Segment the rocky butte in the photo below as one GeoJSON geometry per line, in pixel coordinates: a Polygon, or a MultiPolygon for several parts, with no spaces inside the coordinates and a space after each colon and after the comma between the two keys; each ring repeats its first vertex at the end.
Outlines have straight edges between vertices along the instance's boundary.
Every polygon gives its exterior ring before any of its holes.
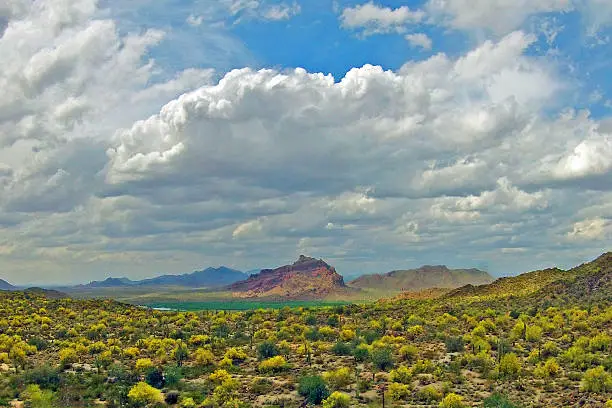
{"type": "Polygon", "coordinates": [[[231,284],[226,288],[237,297],[248,298],[263,297],[306,300],[313,299],[321,299],[330,295],[350,291],[345,285],[343,277],[331,266],[321,259],[317,259],[301,255],[295,263],[279,267],[275,269],[265,269],[258,273],[251,275],[248,279],[231,284]]]}

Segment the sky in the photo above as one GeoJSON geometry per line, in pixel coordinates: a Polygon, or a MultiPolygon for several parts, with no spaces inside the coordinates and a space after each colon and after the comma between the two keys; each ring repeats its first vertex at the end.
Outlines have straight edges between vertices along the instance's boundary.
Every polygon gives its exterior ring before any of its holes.
{"type": "Polygon", "coordinates": [[[18,285],[79,283],[114,275],[139,279],[163,273],[181,273],[221,265],[247,270],[287,264],[302,254],[323,258],[347,276],[437,264],[485,269],[498,276],[552,266],[568,267],[587,261],[612,248],[612,0],[423,0],[419,1],[237,0],[4,0],[0,8],[0,277],[18,285]]]}

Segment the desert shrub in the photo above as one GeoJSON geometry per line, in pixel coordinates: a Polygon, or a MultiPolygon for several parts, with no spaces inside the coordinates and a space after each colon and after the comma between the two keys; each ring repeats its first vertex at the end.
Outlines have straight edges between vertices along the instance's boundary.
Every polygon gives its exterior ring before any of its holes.
{"type": "Polygon", "coordinates": [[[323,408],[350,408],[350,396],[346,394],[335,391],[329,397],[324,400],[322,404],[323,408]]]}
{"type": "Polygon", "coordinates": [[[483,400],[483,408],[520,408],[520,406],[513,403],[505,397],[500,394],[496,393],[483,400]]]}
{"type": "Polygon", "coordinates": [[[417,395],[418,399],[425,402],[429,403],[433,403],[442,399],[443,395],[438,388],[432,385],[428,385],[418,390],[417,395]]]}
{"type": "Polygon", "coordinates": [[[393,361],[392,352],[389,347],[377,347],[372,350],[371,355],[371,360],[375,367],[381,370],[385,371],[393,367],[393,361]]]}
{"type": "Polygon", "coordinates": [[[21,397],[25,402],[25,408],[52,408],[54,405],[54,395],[52,391],[48,390],[41,390],[39,386],[35,384],[31,384],[22,392],[21,397]]]}
{"type": "Polygon", "coordinates": [[[442,408],[461,408],[465,407],[462,397],[456,394],[452,393],[449,393],[451,394],[446,395],[439,405],[442,408]]]}
{"type": "Polygon", "coordinates": [[[388,385],[388,391],[389,396],[392,400],[397,401],[405,399],[409,397],[411,393],[410,387],[408,385],[395,382],[388,385]]]}
{"type": "Polygon", "coordinates": [[[171,387],[175,386],[179,383],[183,376],[181,367],[174,365],[169,366],[165,367],[164,372],[164,377],[166,382],[166,386],[171,387]]]}
{"type": "Polygon", "coordinates": [[[534,374],[539,377],[545,378],[554,377],[558,376],[561,370],[561,369],[555,358],[549,358],[545,363],[538,365],[534,371],[534,374]]]}
{"type": "Polygon", "coordinates": [[[370,354],[367,346],[363,345],[360,345],[355,348],[353,352],[353,356],[357,362],[363,362],[368,360],[370,356],[370,354]]]}
{"type": "Polygon", "coordinates": [[[500,361],[499,368],[499,372],[502,377],[507,378],[517,378],[521,371],[521,365],[520,361],[515,353],[508,353],[503,356],[500,361]]]}
{"type": "Polygon", "coordinates": [[[31,384],[35,384],[39,386],[43,389],[47,389],[55,391],[57,390],[60,384],[60,376],[58,370],[46,364],[41,366],[35,367],[24,372],[23,376],[26,383],[31,384]]]}
{"type": "Polygon", "coordinates": [[[129,390],[128,397],[131,402],[137,406],[149,406],[157,404],[162,404],[164,401],[161,391],[155,388],[144,382],[139,382],[132,388],[129,390]]]}
{"type": "Polygon", "coordinates": [[[356,334],[354,330],[350,329],[344,329],[340,331],[340,339],[343,341],[348,341],[353,340],[356,336],[356,334]]]}
{"type": "Polygon", "coordinates": [[[146,383],[156,388],[160,389],[164,387],[165,381],[163,373],[160,369],[155,367],[151,367],[147,372],[145,378],[146,383]]]}
{"type": "Polygon", "coordinates": [[[42,338],[36,336],[29,339],[27,344],[33,346],[35,346],[37,350],[42,351],[40,350],[45,350],[49,345],[48,341],[42,338]]]}
{"type": "Polygon", "coordinates": [[[608,392],[612,391],[612,376],[606,372],[603,366],[599,366],[588,370],[584,374],[581,385],[581,390],[586,392],[601,393],[608,392]]]}
{"type": "Polygon", "coordinates": [[[73,363],[77,362],[77,355],[76,350],[75,350],[71,348],[65,348],[59,351],[59,353],[60,363],[65,367],[66,367],[73,363]]]}
{"type": "Polygon", "coordinates": [[[147,358],[142,358],[137,360],[135,366],[136,370],[142,373],[143,373],[150,369],[154,365],[151,359],[147,358]]]}
{"type": "Polygon", "coordinates": [[[611,341],[611,337],[604,333],[600,333],[592,338],[589,342],[589,347],[591,351],[595,352],[600,351],[604,351],[610,348],[611,341]]]}
{"type": "Polygon", "coordinates": [[[250,392],[257,395],[263,395],[269,393],[273,388],[273,383],[269,379],[263,378],[255,378],[251,383],[249,387],[250,392]]]}
{"type": "Polygon", "coordinates": [[[391,370],[390,375],[390,380],[395,383],[409,384],[412,379],[412,372],[407,366],[402,365],[395,369],[391,370]]]}
{"type": "Polygon", "coordinates": [[[265,341],[259,345],[257,349],[258,355],[260,360],[265,360],[279,355],[279,351],[277,347],[274,343],[269,341],[265,341]]]}
{"type": "Polygon", "coordinates": [[[261,372],[266,373],[270,373],[279,372],[284,370],[288,368],[288,364],[284,357],[280,356],[276,356],[269,359],[263,361],[259,364],[258,369],[261,372]]]}
{"type": "Polygon", "coordinates": [[[300,379],[298,388],[298,392],[301,396],[305,398],[308,403],[317,405],[321,403],[323,400],[329,396],[329,392],[326,384],[322,377],[318,376],[307,376],[300,379]]]}
{"type": "Polygon", "coordinates": [[[199,348],[195,350],[194,355],[195,365],[202,367],[208,366],[213,364],[215,359],[214,355],[211,350],[204,348],[199,348]]]}
{"type": "Polygon", "coordinates": [[[412,361],[417,357],[418,353],[418,349],[413,345],[405,345],[400,348],[399,353],[400,358],[404,361],[412,361]]]}
{"type": "Polygon", "coordinates": [[[198,405],[194,400],[192,397],[187,397],[180,400],[180,407],[183,408],[194,408],[198,406],[198,405]]]}
{"type": "Polygon", "coordinates": [[[528,326],[525,332],[525,337],[527,341],[532,342],[538,342],[541,340],[542,334],[543,331],[541,327],[534,325],[530,326],[528,326]]]}
{"type": "Polygon", "coordinates": [[[341,341],[337,341],[332,348],[332,352],[337,355],[340,356],[347,356],[351,355],[352,350],[349,344],[341,341]]]}
{"type": "Polygon", "coordinates": [[[178,403],[180,395],[179,392],[175,391],[170,391],[165,394],[164,399],[165,403],[170,405],[174,405],[178,403]]]}
{"type": "Polygon", "coordinates": [[[343,367],[336,370],[327,372],[323,374],[324,381],[325,380],[329,386],[329,388],[335,391],[342,389],[349,385],[352,381],[350,369],[346,367],[343,367]]]}
{"type": "MultiPolygon", "coordinates": [[[[227,350],[224,355],[225,358],[229,359],[234,363],[240,363],[247,359],[248,357],[245,351],[234,347],[232,347],[227,350]]],[[[278,353],[278,348],[276,348],[276,352],[278,353]]]]}
{"type": "Polygon", "coordinates": [[[456,337],[447,337],[445,341],[445,344],[447,353],[463,352],[465,347],[465,343],[463,337],[459,336],[454,336],[456,337]]]}

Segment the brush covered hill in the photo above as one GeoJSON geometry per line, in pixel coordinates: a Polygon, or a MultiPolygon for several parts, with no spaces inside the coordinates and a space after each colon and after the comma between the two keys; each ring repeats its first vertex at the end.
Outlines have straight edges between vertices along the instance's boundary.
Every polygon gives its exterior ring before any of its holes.
{"type": "Polygon", "coordinates": [[[527,299],[546,299],[564,297],[570,299],[587,299],[594,301],[612,298],[612,252],[608,252],[591,262],[585,263],[569,270],[564,270],[557,268],[552,268],[524,273],[517,276],[500,278],[489,284],[476,286],[472,285],[467,285],[451,291],[444,296],[448,298],[454,298],[523,296],[527,299]]]}
{"type": "Polygon", "coordinates": [[[226,289],[232,292],[235,297],[248,298],[276,298],[305,300],[326,298],[331,295],[352,292],[346,286],[342,276],[336,272],[335,268],[331,266],[322,260],[301,255],[295,263],[279,267],[275,269],[265,269],[258,273],[251,275],[248,279],[229,285],[226,289]]]}
{"type": "Polygon", "coordinates": [[[80,285],[76,288],[90,289],[101,288],[126,287],[131,287],[170,286],[181,286],[193,288],[209,288],[222,287],[244,279],[248,276],[246,273],[226,267],[222,266],[217,268],[210,267],[200,271],[179,275],[163,275],[148,279],[137,281],[133,281],[127,278],[114,278],[110,277],[103,281],[94,281],[86,285],[80,285]]]}
{"type": "Polygon", "coordinates": [[[442,265],[438,266],[423,266],[417,269],[393,271],[385,274],[364,275],[350,282],[349,286],[362,289],[391,292],[418,292],[427,289],[438,288],[442,289],[447,288],[454,289],[469,284],[477,285],[490,283],[494,280],[487,272],[476,269],[450,269],[445,266],[442,265]]]}
{"type": "Polygon", "coordinates": [[[10,291],[11,290],[15,290],[16,288],[12,285],[6,281],[2,279],[0,279],[0,290],[10,291]]]}

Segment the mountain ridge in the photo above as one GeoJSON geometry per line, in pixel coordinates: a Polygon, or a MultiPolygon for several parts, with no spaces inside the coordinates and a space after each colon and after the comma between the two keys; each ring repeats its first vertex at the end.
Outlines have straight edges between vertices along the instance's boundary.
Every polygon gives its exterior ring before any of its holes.
{"type": "Polygon", "coordinates": [[[209,267],[203,270],[194,272],[176,275],[167,274],[141,280],[134,281],[124,277],[120,278],[110,277],[102,281],[93,281],[87,284],[74,286],[77,288],[98,288],[121,287],[171,286],[206,287],[221,287],[238,281],[247,277],[246,273],[224,266],[218,267],[209,267]]]}
{"type": "Polygon", "coordinates": [[[481,285],[466,285],[448,292],[444,297],[449,298],[492,297],[515,296],[534,296],[540,298],[546,298],[552,296],[566,296],[574,298],[605,296],[612,297],[612,257],[612,252],[606,252],[594,260],[566,270],[555,267],[523,273],[516,276],[500,278],[489,284],[481,285]]]}
{"type": "Polygon", "coordinates": [[[486,272],[475,268],[467,269],[450,269],[444,265],[425,265],[415,269],[399,270],[392,271],[382,274],[375,274],[363,275],[349,282],[349,286],[362,289],[381,290],[400,292],[417,292],[422,290],[434,288],[445,289],[454,289],[467,284],[481,284],[490,283],[494,280],[492,276],[486,272]]]}
{"type": "Polygon", "coordinates": [[[11,291],[17,289],[16,287],[5,280],[1,279],[0,280],[0,290],[6,290],[11,291]]]}

